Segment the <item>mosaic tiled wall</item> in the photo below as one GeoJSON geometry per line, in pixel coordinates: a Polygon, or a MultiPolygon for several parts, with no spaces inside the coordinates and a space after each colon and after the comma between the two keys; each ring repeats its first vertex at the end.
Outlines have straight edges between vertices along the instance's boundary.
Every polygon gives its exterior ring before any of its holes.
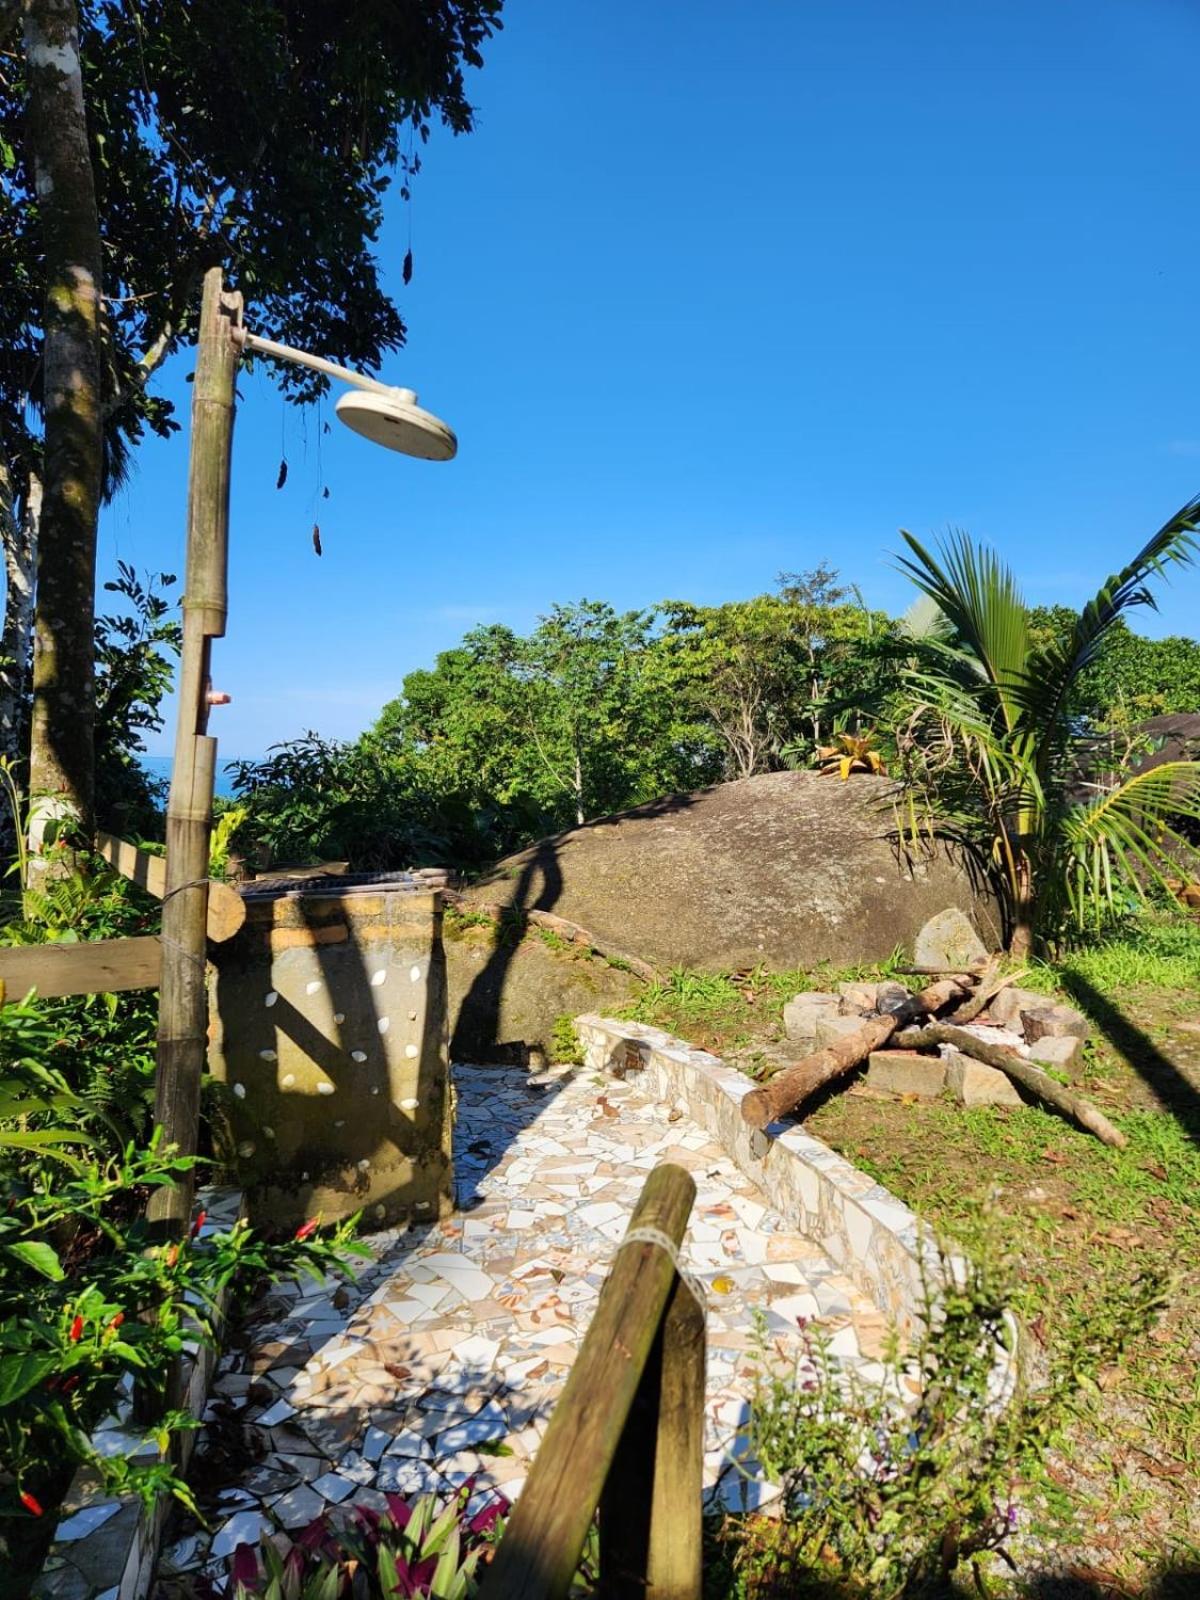
{"type": "Polygon", "coordinates": [[[926,1302],[925,1278],[936,1283],[937,1254],[913,1212],[871,1178],[799,1126],[780,1122],[759,1133],[742,1119],[740,1103],[754,1083],[720,1059],[650,1026],[587,1015],[575,1019],[589,1068],[622,1076],[635,1073],[665,1106],[678,1105],[694,1121],[715,1136],[745,1174],[753,1180],[779,1212],[815,1241],[858,1288],[868,1295],[902,1333],[911,1332],[926,1302]]]}

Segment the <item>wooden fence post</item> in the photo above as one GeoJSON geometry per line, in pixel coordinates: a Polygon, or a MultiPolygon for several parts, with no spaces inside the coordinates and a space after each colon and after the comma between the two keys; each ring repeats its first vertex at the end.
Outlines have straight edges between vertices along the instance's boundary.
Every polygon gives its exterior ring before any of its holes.
{"type": "Polygon", "coordinates": [[[677,1274],[660,1330],[627,1422],[600,1503],[600,1595],[607,1600],[699,1600],[702,1589],[702,1497],[706,1338],[704,1307],[677,1274]]]}
{"type": "MultiPolygon", "coordinates": [[[[205,273],[192,408],[186,568],[177,732],[167,814],[167,876],[162,921],[162,969],[159,1016],[155,1116],[167,1141],[189,1156],[195,1153],[198,1136],[200,1085],[207,1044],[206,943],[209,853],[217,741],[207,736],[210,640],[225,633],[227,602],[228,505],[236,374],[240,351],[231,334],[241,315],[241,295],[225,291],[220,267],[205,273]]],[[[148,1207],[148,1218],[162,1233],[181,1233],[188,1225],[194,1185],[189,1177],[154,1193],[148,1207]]]]}

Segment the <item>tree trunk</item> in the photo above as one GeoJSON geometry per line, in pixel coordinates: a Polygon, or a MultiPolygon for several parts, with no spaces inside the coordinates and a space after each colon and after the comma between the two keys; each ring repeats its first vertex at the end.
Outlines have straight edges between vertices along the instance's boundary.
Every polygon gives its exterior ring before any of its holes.
{"type": "Polygon", "coordinates": [[[40,479],[33,475],[22,493],[14,484],[9,463],[0,456],[0,540],[3,544],[6,586],[3,632],[0,636],[0,756],[16,762],[24,749],[24,726],[33,615],[33,582],[42,491],[40,479]]]}
{"type": "Polygon", "coordinates": [[[38,542],[30,774],[30,839],[35,850],[42,846],[51,817],[84,836],[91,832],[93,802],[94,650],[93,641],[96,541],[102,460],[100,310],[101,253],[95,188],[86,127],[75,0],[24,0],[24,42],[29,84],[29,147],[43,231],[46,289],[43,362],[44,489],[38,542]]]}

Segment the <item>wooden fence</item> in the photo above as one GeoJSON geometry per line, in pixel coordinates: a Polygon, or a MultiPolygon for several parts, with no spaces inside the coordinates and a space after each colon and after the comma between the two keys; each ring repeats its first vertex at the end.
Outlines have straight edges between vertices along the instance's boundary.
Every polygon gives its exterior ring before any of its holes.
{"type": "MultiPolygon", "coordinates": [[[[163,952],[158,935],[20,946],[0,949],[0,992],[13,999],[23,997],[33,987],[41,998],[159,987],[163,952]]],[[[166,893],[166,858],[142,850],[115,836],[102,833],[97,837],[97,852],[121,874],[160,900],[166,893]]],[[[207,936],[210,943],[220,943],[232,937],[245,922],[246,908],[239,891],[223,882],[208,882],[207,936]]]]}
{"type": "Polygon", "coordinates": [[[598,1508],[600,1592],[608,1600],[698,1600],[701,1593],[702,1487],[705,1374],[705,1312],[697,1291],[679,1275],[676,1256],[695,1197],[695,1184],[686,1169],[663,1163],[650,1174],[602,1291],[593,1319],[480,1591],[480,1600],[554,1600],[567,1596],[598,1508]]]}

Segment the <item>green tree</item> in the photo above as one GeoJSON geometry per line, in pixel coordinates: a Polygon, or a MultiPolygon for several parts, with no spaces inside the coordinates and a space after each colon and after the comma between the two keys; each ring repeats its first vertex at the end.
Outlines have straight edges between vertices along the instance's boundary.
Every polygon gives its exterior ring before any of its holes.
{"type": "Polygon", "coordinates": [[[838,705],[856,700],[866,688],[863,647],[873,634],[889,629],[887,617],[869,611],[860,600],[848,605],[845,598],[858,592],[837,582],[837,573],[823,564],[809,573],[780,575],[780,593],[705,608],[677,600],[663,603],[668,626],[664,644],[670,658],[673,687],[693,716],[708,721],[725,746],[727,775],[740,778],[810,758],[824,735],[831,730],[838,705]]]}
{"type": "MultiPolygon", "coordinates": [[[[291,343],[369,370],[404,341],[404,321],[382,288],[375,250],[384,196],[397,173],[405,195],[435,116],[457,133],[473,125],[463,77],[498,24],[501,0],[327,4],[312,0],[250,0],[234,9],[210,0],[0,0],[0,47],[7,51],[0,87],[0,233],[6,245],[5,293],[0,309],[0,525],[9,583],[0,696],[0,737],[13,738],[29,649],[30,571],[37,558],[37,654],[31,784],[54,808],[91,821],[95,528],[100,497],[118,482],[144,429],[171,430],[170,405],[151,393],[150,380],[165,358],[192,337],[197,284],[208,264],[224,262],[257,320],[291,343]]],[[[302,401],[323,390],[326,380],[288,368],[278,372],[284,394],[302,401]]]]}
{"type": "MultiPolygon", "coordinates": [[[[1200,641],[1177,635],[1154,639],[1135,633],[1123,619],[1115,625],[1104,654],[1081,675],[1073,701],[1074,709],[1098,728],[1128,729],[1143,719],[1163,713],[1200,713],[1200,641]]],[[[1030,614],[1030,629],[1040,642],[1066,639],[1075,618],[1068,606],[1036,608],[1030,614]]]]}
{"type": "Polygon", "coordinates": [[[706,728],[679,716],[652,612],[617,613],[609,604],[586,601],[554,607],[527,637],[497,624],[473,629],[456,649],[440,654],[435,669],[407,675],[401,696],[384,708],[376,728],[377,735],[419,755],[429,787],[470,793],[480,810],[498,809],[509,814],[526,838],[712,780],[719,770],[714,740],[706,728]]]}
{"type": "Polygon", "coordinates": [[[1200,498],[1185,505],[1074,617],[1070,630],[1034,629],[1013,573],[993,553],[957,533],[935,555],[905,532],[910,555],[898,564],[939,610],[939,625],[928,630],[904,676],[910,700],[909,774],[924,787],[934,821],[979,846],[990,860],[1007,905],[1011,952],[1019,957],[1065,928],[1112,912],[1120,889],[1136,895],[1171,871],[1177,857],[1195,854],[1171,825],[1171,818],[1200,818],[1200,762],[1171,762],[1148,771],[1114,770],[1102,780],[1081,778],[1081,756],[1089,749],[1073,703],[1086,673],[1100,667],[1129,609],[1155,603],[1148,580],[1193,560],[1200,515],[1200,498]]]}

